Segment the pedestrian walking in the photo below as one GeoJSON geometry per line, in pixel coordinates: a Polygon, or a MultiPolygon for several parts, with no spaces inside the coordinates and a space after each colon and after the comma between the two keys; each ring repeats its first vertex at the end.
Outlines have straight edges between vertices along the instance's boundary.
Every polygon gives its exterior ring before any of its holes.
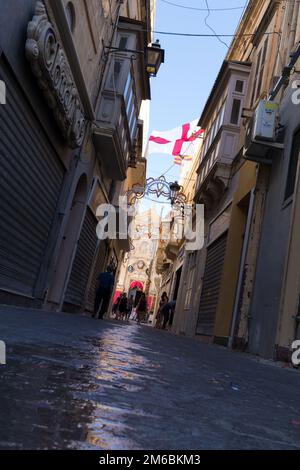
{"type": "Polygon", "coordinates": [[[162,329],[166,329],[166,328],[169,323],[170,326],[170,320],[174,321],[173,320],[173,318],[176,306],[176,301],[172,301],[167,303],[161,309],[163,320],[163,322],[162,329]]]}
{"type": "Polygon", "coordinates": [[[118,314],[119,305],[121,298],[121,296],[119,296],[116,300],[113,306],[112,312],[115,316],[116,319],[118,314]]]}
{"type": "Polygon", "coordinates": [[[138,303],[136,308],[137,318],[137,323],[140,324],[141,322],[141,321],[145,320],[146,315],[147,311],[147,301],[145,293],[143,293],[138,303]]]}
{"type": "Polygon", "coordinates": [[[161,329],[160,328],[162,327],[163,317],[161,310],[162,310],[163,306],[167,304],[169,301],[169,299],[166,292],[163,292],[161,299],[159,303],[159,307],[157,312],[155,328],[161,329]]]}
{"type": "Polygon", "coordinates": [[[121,298],[120,301],[118,310],[119,312],[119,317],[122,321],[123,320],[126,318],[128,306],[128,301],[126,293],[124,293],[121,298]]]}
{"type": "Polygon", "coordinates": [[[134,297],[132,294],[128,300],[127,309],[126,320],[129,321],[133,308],[134,304],[134,297]]]}
{"type": "Polygon", "coordinates": [[[108,307],[114,286],[115,280],[112,267],[108,266],[106,271],[100,274],[97,279],[98,285],[95,298],[93,318],[98,318],[103,319],[104,314],[107,312],[108,307]]]}

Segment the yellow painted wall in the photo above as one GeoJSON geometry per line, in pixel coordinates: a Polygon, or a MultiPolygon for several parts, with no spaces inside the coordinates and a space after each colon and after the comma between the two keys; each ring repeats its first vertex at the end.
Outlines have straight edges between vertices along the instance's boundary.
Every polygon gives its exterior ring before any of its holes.
{"type": "Polygon", "coordinates": [[[216,316],[214,336],[221,337],[228,337],[230,332],[231,321],[234,305],[236,289],[238,280],[240,261],[243,242],[243,237],[245,230],[247,215],[238,205],[243,198],[247,196],[255,186],[256,182],[256,165],[251,162],[244,162],[239,172],[239,178],[238,187],[234,195],[233,204],[230,223],[223,271],[219,298],[216,316]]]}

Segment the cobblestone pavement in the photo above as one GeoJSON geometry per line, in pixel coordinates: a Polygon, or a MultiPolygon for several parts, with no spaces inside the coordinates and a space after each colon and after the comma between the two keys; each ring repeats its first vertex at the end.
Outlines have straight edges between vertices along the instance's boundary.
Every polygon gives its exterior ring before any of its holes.
{"type": "Polygon", "coordinates": [[[246,355],[231,352],[223,348],[204,344],[189,338],[179,337],[144,326],[120,324],[113,321],[100,321],[81,316],[44,313],[19,309],[1,308],[0,313],[0,339],[7,342],[7,366],[0,366],[0,449],[137,449],[194,450],[213,449],[300,449],[300,372],[260,362],[246,355]]]}

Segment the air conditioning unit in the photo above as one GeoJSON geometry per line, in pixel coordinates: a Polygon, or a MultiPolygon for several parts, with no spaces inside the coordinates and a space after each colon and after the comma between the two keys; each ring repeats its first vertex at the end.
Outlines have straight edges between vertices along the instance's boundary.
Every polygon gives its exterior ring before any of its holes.
{"type": "Polygon", "coordinates": [[[272,163],[272,158],[270,150],[271,148],[278,149],[283,149],[283,144],[276,142],[277,121],[279,105],[275,102],[263,100],[259,104],[247,128],[244,150],[244,157],[245,159],[261,163],[272,163]]]}

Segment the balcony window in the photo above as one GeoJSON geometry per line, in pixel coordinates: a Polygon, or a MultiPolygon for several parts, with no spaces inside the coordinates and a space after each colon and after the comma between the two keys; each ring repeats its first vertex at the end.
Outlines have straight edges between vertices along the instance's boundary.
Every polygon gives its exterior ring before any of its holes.
{"type": "Polygon", "coordinates": [[[244,90],[244,81],[242,80],[237,80],[236,83],[235,87],[235,91],[236,93],[240,93],[242,94],[244,90]]]}
{"type": "Polygon", "coordinates": [[[231,114],[230,123],[234,125],[238,125],[240,116],[241,104],[241,100],[239,99],[233,99],[232,111],[231,114]]]}
{"type": "Polygon", "coordinates": [[[130,73],[126,83],[124,95],[126,113],[130,134],[132,141],[134,138],[136,133],[137,121],[137,112],[136,99],[133,79],[130,73]]]}
{"type": "Polygon", "coordinates": [[[130,129],[131,128],[132,122],[135,115],[135,108],[133,102],[132,105],[130,109],[130,110],[127,115],[128,119],[128,123],[130,129]]]}
{"type": "Polygon", "coordinates": [[[204,157],[209,149],[209,148],[213,142],[221,126],[223,125],[225,112],[225,107],[226,103],[225,99],[221,102],[218,113],[217,112],[215,118],[207,127],[207,131],[204,144],[202,156],[204,157]]]}
{"type": "Polygon", "coordinates": [[[207,176],[209,167],[209,161],[207,161],[205,167],[205,178],[207,176]]]}
{"type": "Polygon", "coordinates": [[[122,49],[127,49],[128,39],[129,39],[128,36],[122,36],[121,38],[120,36],[119,44],[119,48],[122,49]]]}
{"type": "Polygon", "coordinates": [[[217,144],[216,147],[214,157],[214,161],[216,161],[216,159],[217,159],[220,147],[220,139],[219,139],[217,144]]]}
{"type": "Polygon", "coordinates": [[[129,91],[132,80],[132,78],[131,74],[129,74],[127,79],[124,91],[124,96],[126,101],[126,99],[127,95],[129,91]]]}
{"type": "Polygon", "coordinates": [[[130,86],[130,88],[127,94],[127,95],[124,96],[125,102],[126,114],[129,115],[130,115],[132,108],[134,104],[134,92],[132,86],[130,86]]]}
{"type": "Polygon", "coordinates": [[[200,173],[200,179],[199,177],[200,184],[201,184],[204,178],[204,170],[202,169],[200,173]]]}
{"type": "Polygon", "coordinates": [[[223,124],[224,120],[225,112],[225,108],[226,102],[225,100],[220,111],[220,115],[219,113],[220,118],[219,127],[223,124]]]}
{"type": "Polygon", "coordinates": [[[202,154],[202,158],[204,158],[205,155],[207,150],[208,142],[208,135],[207,133],[205,140],[204,146],[202,154]]]}
{"type": "Polygon", "coordinates": [[[120,79],[122,68],[123,61],[118,59],[114,59],[113,70],[112,70],[109,82],[109,87],[114,90],[118,89],[119,83],[120,83],[120,79]]]}

